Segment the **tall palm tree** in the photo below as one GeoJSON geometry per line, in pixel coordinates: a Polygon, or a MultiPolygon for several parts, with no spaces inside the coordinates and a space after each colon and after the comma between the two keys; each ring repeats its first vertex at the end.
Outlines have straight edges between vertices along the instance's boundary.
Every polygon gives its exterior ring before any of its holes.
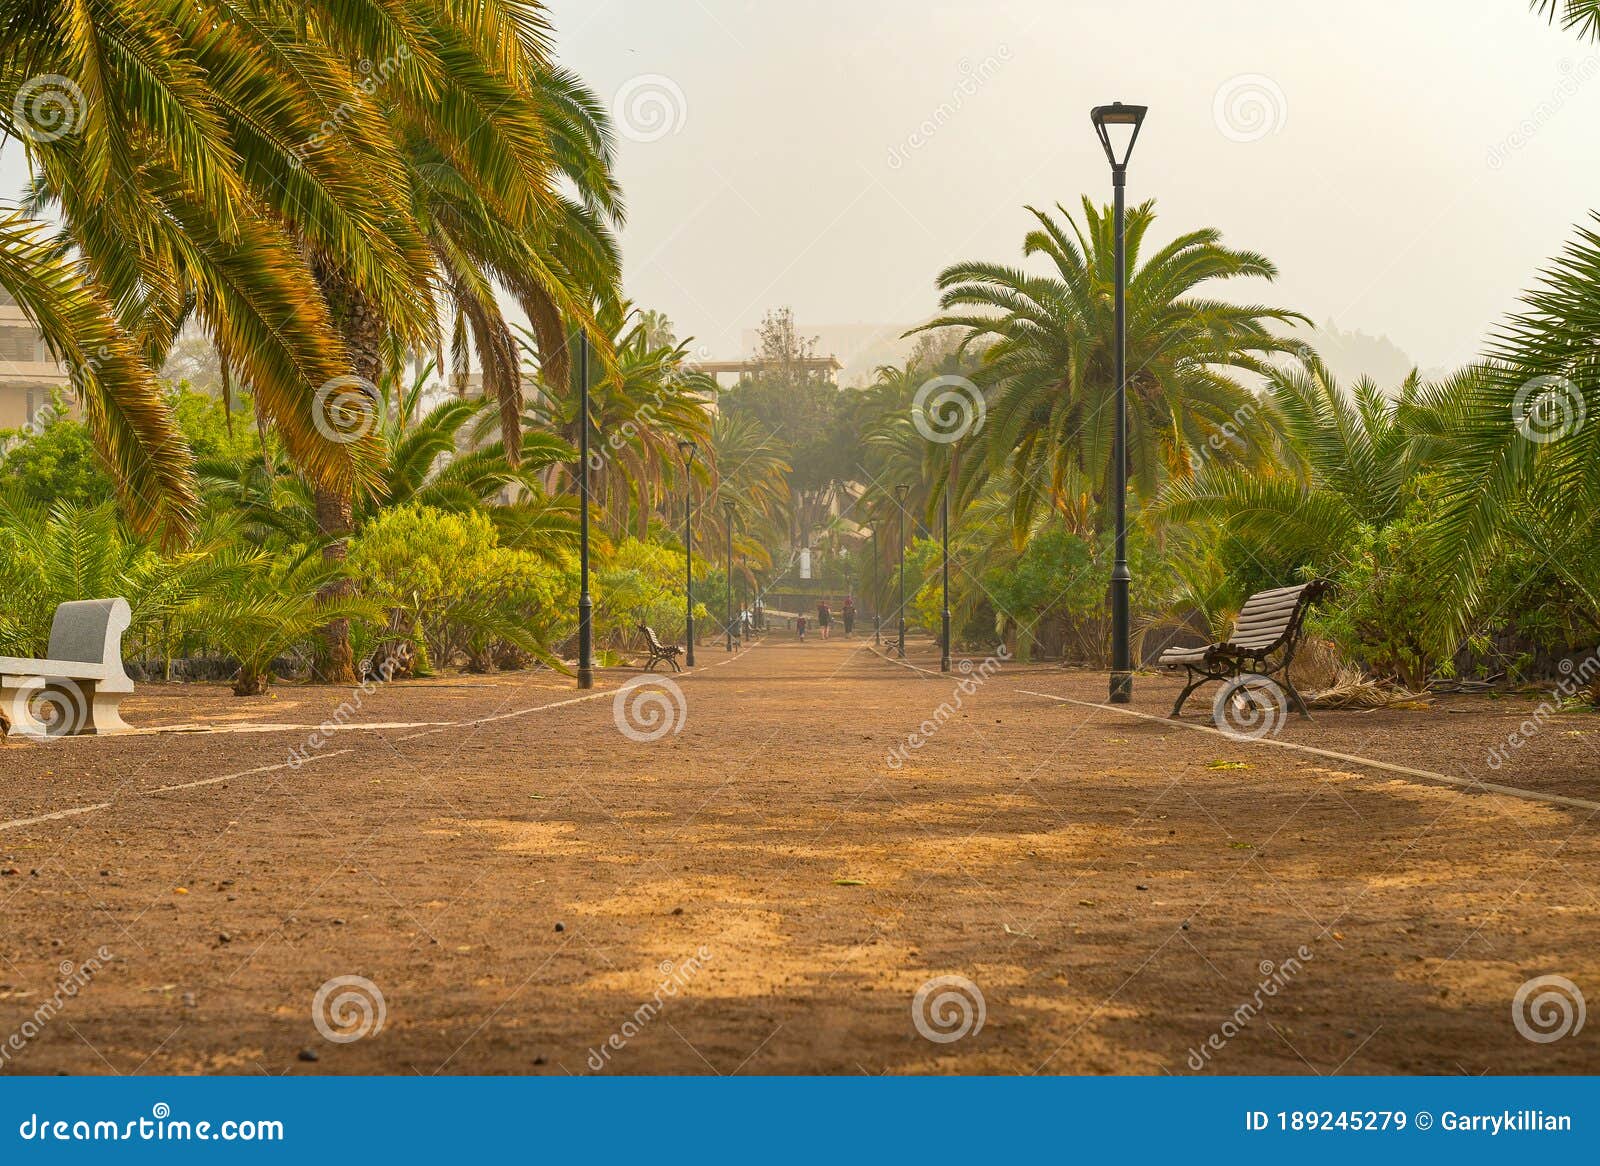
{"type": "MultiPolygon", "coordinates": [[[[1083,226],[1058,205],[1065,227],[1048,213],[1029,207],[1038,224],[1024,239],[1024,257],[1044,256],[1055,268],[1048,276],[997,263],[973,261],[954,264],[939,275],[944,314],[916,331],[950,327],[964,329],[966,344],[987,344],[978,382],[988,397],[982,457],[970,459],[962,477],[1008,470],[1014,499],[1014,526],[1020,537],[1038,507],[1092,509],[1101,525],[1109,511],[1114,410],[1113,291],[1115,279],[1114,216],[1083,199],[1083,226]]],[[[1256,435],[1253,396],[1231,373],[1268,371],[1267,357],[1296,347],[1270,326],[1306,322],[1298,312],[1256,304],[1235,304],[1197,293],[1204,284],[1239,278],[1274,279],[1277,269],[1258,253],[1227,248],[1213,228],[1186,232],[1140,261],[1155,216],[1152,202],[1130,209],[1126,227],[1129,460],[1132,483],[1142,496],[1151,497],[1164,479],[1189,475],[1192,454],[1225,425],[1256,435]]]]}
{"type": "MultiPolygon", "coordinates": [[[[591,303],[613,300],[621,261],[609,228],[623,216],[620,192],[611,175],[611,145],[604,110],[575,77],[552,64],[543,6],[530,0],[491,0],[469,8],[412,0],[388,0],[399,20],[353,19],[345,6],[330,6],[305,24],[305,37],[323,42],[348,61],[383,61],[385,80],[364,93],[365,105],[398,144],[399,179],[413,228],[425,242],[428,261],[412,286],[425,298],[437,287],[453,316],[452,362],[460,370],[473,358],[482,374],[484,394],[498,404],[505,458],[513,467],[520,457],[523,398],[518,347],[499,303],[499,289],[514,297],[529,317],[546,363],[554,370],[566,364],[568,321],[594,333],[591,303]]],[[[356,284],[338,252],[321,256],[317,274],[357,378],[375,385],[409,339],[404,320],[392,318],[356,284]]],[[[316,507],[330,562],[344,557],[355,493],[347,483],[320,486],[316,507]]],[[[354,670],[345,627],[329,627],[323,671],[333,679],[350,680],[354,670]]]]}
{"type": "MultiPolygon", "coordinates": [[[[415,290],[428,255],[420,234],[409,226],[394,145],[368,114],[355,72],[323,42],[303,36],[305,9],[269,0],[223,0],[200,7],[141,0],[85,8],[57,0],[8,5],[0,32],[0,119],[26,146],[34,180],[22,210],[37,217],[53,210],[62,225],[56,245],[97,289],[148,366],[157,368],[186,320],[199,321],[230,371],[245,379],[298,465],[316,480],[344,488],[368,474],[376,449],[369,441],[329,441],[318,422],[316,388],[352,370],[312,271],[314,256],[337,254],[353,288],[418,338],[432,329],[428,301],[415,290]],[[338,122],[338,143],[322,128],[338,122]]],[[[140,451],[160,466],[182,461],[182,450],[157,442],[140,451]]],[[[128,501],[139,514],[162,506],[157,497],[135,494],[128,501]]],[[[181,470],[167,469],[168,494],[181,481],[181,470]]],[[[361,11],[369,22],[397,0],[361,11]]],[[[166,510],[182,513],[176,495],[166,510]]],[[[117,437],[102,434],[108,453],[117,437]]]]}

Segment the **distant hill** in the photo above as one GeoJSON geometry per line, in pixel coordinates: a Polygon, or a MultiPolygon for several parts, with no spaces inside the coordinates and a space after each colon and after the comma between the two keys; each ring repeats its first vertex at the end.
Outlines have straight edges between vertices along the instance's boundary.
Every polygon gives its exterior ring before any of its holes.
{"type": "MultiPolygon", "coordinates": [[[[1340,385],[1348,387],[1364,376],[1371,378],[1385,392],[1395,391],[1417,364],[1410,356],[1386,336],[1373,336],[1362,332],[1341,330],[1330,318],[1325,324],[1309,329],[1301,329],[1297,332],[1321,355],[1340,385]]],[[[1444,368],[1422,368],[1423,379],[1437,379],[1454,370],[1444,368]]]]}

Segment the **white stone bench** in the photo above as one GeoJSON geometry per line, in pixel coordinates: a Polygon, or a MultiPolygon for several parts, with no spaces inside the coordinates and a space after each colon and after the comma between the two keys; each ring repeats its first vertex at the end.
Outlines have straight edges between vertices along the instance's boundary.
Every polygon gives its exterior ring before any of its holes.
{"type": "Polygon", "coordinates": [[[93,735],[129,730],[118,711],[121,700],[135,689],[122,664],[121,637],[131,622],[131,608],[123,598],[60,603],[53,616],[47,659],[0,657],[0,707],[10,720],[13,735],[93,735]],[[48,723],[35,714],[47,708],[53,711],[48,723]]]}

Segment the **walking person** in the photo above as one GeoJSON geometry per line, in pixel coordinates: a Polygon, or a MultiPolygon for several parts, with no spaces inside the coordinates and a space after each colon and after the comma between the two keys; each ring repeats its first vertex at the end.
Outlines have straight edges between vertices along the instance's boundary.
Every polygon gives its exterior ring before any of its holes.
{"type": "Polygon", "coordinates": [[[849,638],[853,635],[856,613],[853,597],[847,596],[844,602],[841,613],[845,638],[849,638]]]}
{"type": "Polygon", "coordinates": [[[804,641],[806,629],[806,617],[803,613],[796,616],[796,627],[799,641],[804,641]]]}
{"type": "Polygon", "coordinates": [[[829,639],[832,616],[830,608],[826,600],[820,600],[817,607],[817,621],[821,636],[824,641],[829,639]]]}

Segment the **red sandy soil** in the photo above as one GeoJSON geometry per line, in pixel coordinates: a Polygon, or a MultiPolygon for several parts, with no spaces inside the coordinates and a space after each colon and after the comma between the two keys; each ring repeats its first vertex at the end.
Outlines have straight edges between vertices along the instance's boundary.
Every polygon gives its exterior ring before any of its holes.
{"type": "MultiPolygon", "coordinates": [[[[682,685],[681,731],[639,742],[619,731],[612,691],[635,673],[606,671],[596,698],[575,703],[570,680],[546,672],[396,684],[354,700],[351,690],[283,686],[269,699],[235,700],[221,687],[146,686],[124,711],[134,725],[232,725],[233,732],[177,732],[0,745],[0,1073],[290,1073],[1180,1073],[1527,1073],[1600,1072],[1600,1024],[1546,1043],[1525,1039],[1514,1022],[1513,997],[1530,978],[1559,974],[1600,1003],[1600,821],[1594,810],[1430,782],[1348,761],[1185,729],[1164,720],[1176,683],[1140,675],[1131,716],[1030,694],[1102,701],[1105,675],[1005,664],[993,678],[913,672],[855,641],[770,641],[733,658],[711,644],[682,685]],[[319,987],[342,976],[364,976],[383,997],[383,1026],[349,1043],[326,1039],[312,1016],[319,987]],[[914,1015],[919,987],[949,976],[984,1022],[948,1043],[925,1038],[914,1015]],[[285,763],[342,704],[347,723],[296,768],[285,763]],[[54,1004],[63,975],[85,981],[54,1004]]],[[[1537,704],[1535,698],[1453,698],[1425,711],[1331,712],[1286,724],[1275,739],[1600,803],[1600,717],[1563,712],[1493,771],[1485,761],[1537,704]]],[[[339,1037],[361,1027],[353,1011],[327,1025],[339,1037]]],[[[1204,695],[1184,722],[1207,724],[1204,695]]]]}

